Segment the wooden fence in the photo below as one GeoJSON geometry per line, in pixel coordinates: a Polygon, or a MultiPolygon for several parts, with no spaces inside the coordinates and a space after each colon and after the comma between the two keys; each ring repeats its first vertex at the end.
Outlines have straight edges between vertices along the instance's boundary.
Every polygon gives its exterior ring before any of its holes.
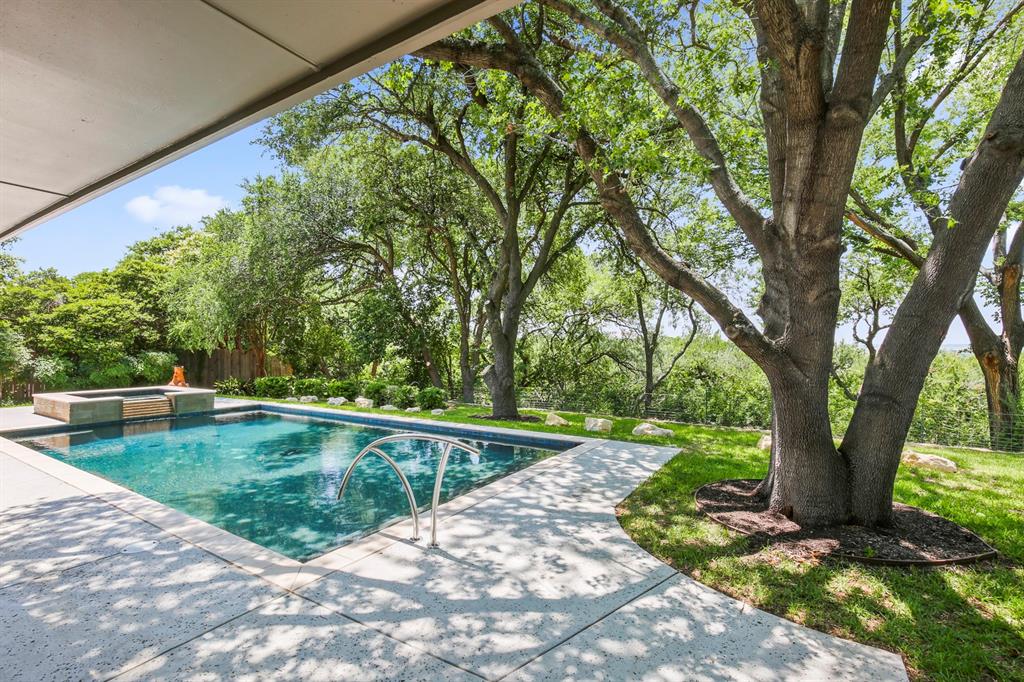
{"type": "MultiPolygon", "coordinates": [[[[256,353],[250,350],[246,351],[234,349],[217,349],[208,355],[204,352],[179,352],[179,362],[185,367],[186,379],[192,386],[213,388],[214,382],[233,377],[247,382],[260,375],[256,353]]],[[[292,374],[292,367],[277,358],[268,356],[265,363],[266,375],[279,376],[292,374]]]]}
{"type": "Polygon", "coordinates": [[[32,382],[4,381],[0,381],[0,402],[11,402],[18,403],[30,401],[34,393],[44,390],[42,386],[32,382]]]}

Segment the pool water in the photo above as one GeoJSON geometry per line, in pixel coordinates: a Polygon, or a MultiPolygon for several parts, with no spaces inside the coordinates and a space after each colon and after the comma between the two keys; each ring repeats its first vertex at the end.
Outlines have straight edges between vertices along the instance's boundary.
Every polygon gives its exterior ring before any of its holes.
{"type": "MultiPolygon", "coordinates": [[[[358,465],[342,500],[336,499],[343,473],[360,450],[374,440],[397,431],[330,420],[259,412],[158,420],[19,439],[28,446],[299,561],[306,561],[409,515],[408,503],[395,473],[379,457],[366,457],[358,465]]],[[[442,502],[523,468],[556,452],[549,449],[478,441],[455,436],[482,451],[479,457],[454,448],[447,467],[441,495],[442,502]]],[[[404,441],[382,445],[406,475],[422,508],[428,507],[442,445],[422,441],[404,441]]]]}

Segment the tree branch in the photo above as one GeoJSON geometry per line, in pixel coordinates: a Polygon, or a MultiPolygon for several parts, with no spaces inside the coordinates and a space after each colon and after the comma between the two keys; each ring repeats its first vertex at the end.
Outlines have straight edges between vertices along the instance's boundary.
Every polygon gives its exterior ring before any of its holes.
{"type": "MultiPolygon", "coordinates": [[[[685,264],[675,261],[655,242],[617,174],[613,171],[605,173],[600,145],[583,126],[576,126],[572,131],[577,151],[587,166],[606,212],[617,224],[636,253],[669,284],[697,301],[712,317],[735,344],[761,365],[785,361],[785,356],[758,330],[741,309],[733,304],[725,294],[685,264]]],[[[554,117],[561,120],[565,118],[564,95],[555,81],[547,74],[533,55],[526,52],[519,42],[497,46],[456,39],[445,39],[414,52],[414,56],[503,71],[516,76],[554,117]]],[[[500,19],[492,18],[490,24],[504,25],[500,19]]],[[[505,27],[501,32],[504,36],[510,30],[505,27]]]]}
{"type": "Polygon", "coordinates": [[[713,190],[737,224],[756,248],[763,246],[765,218],[738,185],[730,172],[719,143],[705,120],[695,108],[684,100],[682,91],[663,71],[646,43],[640,26],[626,10],[609,0],[593,0],[595,6],[618,27],[608,26],[587,14],[565,0],[540,0],[543,4],[558,11],[614,45],[621,53],[638,66],[644,77],[686,132],[698,153],[709,165],[710,179],[713,190]]]}

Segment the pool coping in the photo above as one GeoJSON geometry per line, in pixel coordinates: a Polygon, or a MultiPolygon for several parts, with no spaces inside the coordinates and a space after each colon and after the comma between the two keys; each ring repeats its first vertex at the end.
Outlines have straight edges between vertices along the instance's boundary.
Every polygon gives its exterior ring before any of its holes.
{"type": "MultiPolygon", "coordinates": [[[[7,429],[0,433],[0,452],[101,500],[161,530],[288,591],[294,591],[337,570],[400,542],[426,545],[426,537],[412,543],[412,518],[401,519],[375,532],[305,562],[300,562],[212,524],[189,515],[113,482],[15,442],[10,438],[75,430],[74,426],[63,424],[64,428],[54,427],[7,429]]],[[[443,539],[444,520],[519,485],[552,468],[608,441],[603,439],[534,432],[502,427],[456,424],[396,415],[385,416],[304,405],[298,406],[237,400],[200,414],[217,414],[252,411],[328,418],[334,421],[431,433],[446,432],[470,434],[487,440],[497,435],[511,440],[566,445],[567,449],[450,500],[438,506],[439,536],[443,539]]]]}

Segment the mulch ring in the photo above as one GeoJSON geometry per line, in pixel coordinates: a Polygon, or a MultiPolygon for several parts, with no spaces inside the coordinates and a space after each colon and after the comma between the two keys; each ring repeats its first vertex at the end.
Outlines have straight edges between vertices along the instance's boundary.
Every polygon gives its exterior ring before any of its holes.
{"type": "Polygon", "coordinates": [[[725,480],[707,484],[694,492],[697,509],[718,523],[782,552],[796,560],[811,560],[836,557],[864,563],[904,566],[935,566],[970,563],[995,557],[997,552],[972,532],[944,518],[912,506],[894,503],[892,527],[875,529],[845,525],[821,529],[805,530],[785,516],[765,510],[764,504],[751,496],[759,480],[725,480]]]}

